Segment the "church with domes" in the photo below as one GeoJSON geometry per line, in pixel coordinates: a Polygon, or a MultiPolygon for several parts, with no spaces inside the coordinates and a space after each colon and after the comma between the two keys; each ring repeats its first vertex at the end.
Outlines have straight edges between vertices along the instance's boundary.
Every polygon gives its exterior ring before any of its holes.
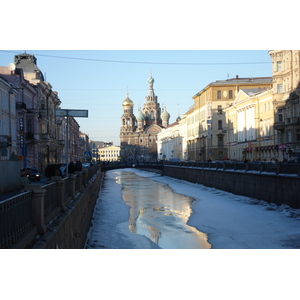
{"type": "Polygon", "coordinates": [[[145,98],[144,108],[139,108],[136,116],[134,113],[134,102],[130,99],[128,93],[126,99],[122,102],[123,114],[121,118],[120,140],[121,150],[121,158],[126,161],[130,162],[145,161],[155,161],[157,158],[157,136],[160,131],[169,125],[170,114],[167,111],[165,106],[162,112],[160,106],[160,105],[157,101],[157,97],[154,92],[154,80],[151,74],[148,83],[149,87],[148,94],[145,98]]]}

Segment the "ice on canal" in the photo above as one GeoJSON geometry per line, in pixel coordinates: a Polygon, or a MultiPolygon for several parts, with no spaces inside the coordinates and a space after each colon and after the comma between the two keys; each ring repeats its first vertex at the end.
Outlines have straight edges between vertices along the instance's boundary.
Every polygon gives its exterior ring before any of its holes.
{"type": "Polygon", "coordinates": [[[284,205],[278,206],[254,199],[237,195],[176,179],[136,169],[125,169],[106,172],[105,182],[96,204],[93,217],[92,225],[88,234],[86,248],[103,249],[153,249],[157,248],[168,249],[279,249],[300,248],[300,211],[284,205]]]}

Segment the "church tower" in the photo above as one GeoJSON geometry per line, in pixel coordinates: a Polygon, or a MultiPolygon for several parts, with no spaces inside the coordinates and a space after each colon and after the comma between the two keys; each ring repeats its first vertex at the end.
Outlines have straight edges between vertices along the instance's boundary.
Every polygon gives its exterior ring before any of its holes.
{"type": "Polygon", "coordinates": [[[161,113],[160,105],[157,101],[157,97],[154,92],[153,86],[154,82],[154,79],[152,78],[152,74],[150,74],[150,78],[148,80],[149,87],[148,94],[145,98],[144,109],[143,111],[145,116],[145,125],[148,126],[155,124],[155,125],[162,126],[161,113]]]}
{"type": "Polygon", "coordinates": [[[120,139],[121,144],[126,141],[129,145],[130,143],[131,135],[133,135],[136,129],[136,119],[133,113],[134,102],[130,99],[128,93],[126,98],[122,103],[123,110],[123,114],[121,118],[121,122],[120,139]]]}

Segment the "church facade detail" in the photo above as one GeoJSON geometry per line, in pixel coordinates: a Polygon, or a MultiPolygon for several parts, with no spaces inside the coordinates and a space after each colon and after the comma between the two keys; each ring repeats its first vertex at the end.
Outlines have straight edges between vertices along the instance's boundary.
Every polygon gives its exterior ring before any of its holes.
{"type": "Polygon", "coordinates": [[[120,139],[121,151],[121,159],[128,162],[149,161],[153,161],[157,159],[157,136],[160,131],[169,125],[170,114],[166,111],[165,107],[162,112],[160,106],[157,100],[158,97],[155,95],[153,85],[155,84],[151,74],[148,83],[149,87],[148,94],[145,98],[144,108],[139,108],[137,113],[135,116],[133,111],[134,107],[134,102],[130,99],[128,93],[125,100],[122,102],[123,112],[121,119],[120,139]]]}

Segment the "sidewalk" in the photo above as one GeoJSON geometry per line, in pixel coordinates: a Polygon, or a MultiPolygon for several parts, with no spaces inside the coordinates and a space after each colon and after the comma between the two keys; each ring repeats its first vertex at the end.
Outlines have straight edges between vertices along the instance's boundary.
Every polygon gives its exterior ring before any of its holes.
{"type": "MultiPolygon", "coordinates": [[[[22,187],[17,189],[5,192],[0,194],[0,202],[4,201],[5,200],[15,196],[21,193],[24,189],[24,187],[22,187]]],[[[39,183],[43,185],[48,184],[50,182],[48,177],[42,176],[41,181],[34,181],[30,182],[28,179],[28,183],[25,184],[38,183],[39,183]]]]}

